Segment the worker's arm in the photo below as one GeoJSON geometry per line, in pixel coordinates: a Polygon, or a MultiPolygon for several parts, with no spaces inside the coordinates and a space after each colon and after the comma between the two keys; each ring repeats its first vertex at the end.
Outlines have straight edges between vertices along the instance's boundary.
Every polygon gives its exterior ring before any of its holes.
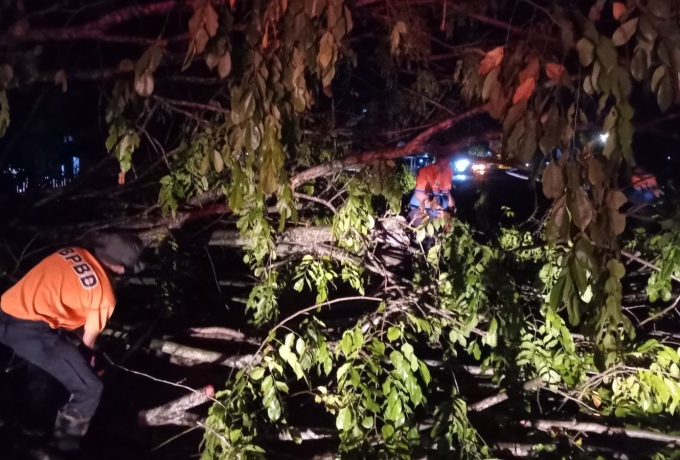
{"type": "Polygon", "coordinates": [[[98,332],[90,332],[92,331],[85,330],[83,334],[83,336],[82,340],[84,345],[90,349],[94,349],[95,341],[99,334],[98,332]]]}
{"type": "Polygon", "coordinates": [[[457,211],[456,207],[455,202],[451,194],[451,192],[449,189],[448,194],[448,199],[449,207],[453,209],[454,213],[455,212],[457,211]]]}

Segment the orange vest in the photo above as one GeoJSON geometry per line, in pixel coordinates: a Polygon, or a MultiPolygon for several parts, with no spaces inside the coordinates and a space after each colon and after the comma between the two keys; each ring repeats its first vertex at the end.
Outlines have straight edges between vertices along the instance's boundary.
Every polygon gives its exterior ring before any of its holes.
{"type": "Polygon", "coordinates": [[[637,173],[632,175],[632,184],[635,190],[644,189],[654,189],[658,188],[658,184],[656,178],[653,174],[645,173],[637,173]]]}
{"type": "Polygon", "coordinates": [[[423,191],[427,193],[436,193],[447,192],[451,190],[451,184],[453,176],[453,170],[449,167],[440,168],[436,164],[432,164],[421,169],[418,173],[416,180],[416,185],[415,189],[423,191]]]}
{"type": "Polygon", "coordinates": [[[0,298],[0,308],[9,315],[19,319],[47,322],[53,329],[62,328],[70,330],[83,326],[87,332],[99,333],[103,330],[115,307],[115,298],[109,278],[101,265],[92,254],[81,248],[64,248],[40,262],[0,298]]]}

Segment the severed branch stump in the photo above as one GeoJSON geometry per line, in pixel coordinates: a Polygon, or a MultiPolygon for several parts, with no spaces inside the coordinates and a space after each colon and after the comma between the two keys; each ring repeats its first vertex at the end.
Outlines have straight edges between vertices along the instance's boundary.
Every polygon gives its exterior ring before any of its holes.
{"type": "Polygon", "coordinates": [[[140,411],[138,415],[138,423],[142,426],[179,425],[193,426],[202,418],[198,415],[186,412],[189,409],[196,407],[213,399],[215,394],[212,384],[160,406],[151,409],[140,411]]]}

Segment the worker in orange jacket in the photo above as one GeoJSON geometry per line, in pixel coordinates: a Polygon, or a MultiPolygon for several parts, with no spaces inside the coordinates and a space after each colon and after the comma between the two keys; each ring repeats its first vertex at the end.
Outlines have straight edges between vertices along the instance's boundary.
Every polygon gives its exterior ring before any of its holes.
{"type": "Polygon", "coordinates": [[[633,174],[631,180],[631,184],[635,192],[635,195],[643,201],[650,201],[663,195],[663,191],[659,188],[656,177],[652,174],[640,167],[634,167],[633,174]]]}
{"type": "Polygon", "coordinates": [[[451,194],[453,171],[450,166],[450,157],[442,155],[437,157],[434,163],[419,170],[416,180],[416,185],[414,193],[410,202],[409,221],[414,225],[419,225],[425,217],[431,218],[436,218],[443,217],[447,209],[452,208],[455,212],[455,204],[451,194]]]}
{"type": "Polygon", "coordinates": [[[87,357],[59,331],[83,328],[82,343],[90,350],[94,350],[96,338],[103,330],[114,309],[116,301],[109,275],[141,270],[140,256],[144,246],[137,237],[126,235],[109,235],[93,252],[77,247],[64,248],[46,258],[32,269],[0,298],[0,342],[12,348],[18,356],[41,368],[59,381],[71,394],[70,402],[57,414],[52,444],[62,452],[77,450],[99,403],[103,385],[94,371],[94,355],[87,357]]]}

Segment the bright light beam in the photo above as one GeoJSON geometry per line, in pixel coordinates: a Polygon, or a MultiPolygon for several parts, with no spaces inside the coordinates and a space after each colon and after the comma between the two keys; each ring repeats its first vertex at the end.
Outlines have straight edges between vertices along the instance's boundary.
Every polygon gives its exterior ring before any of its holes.
{"type": "Polygon", "coordinates": [[[456,161],[455,160],[454,167],[455,171],[462,172],[466,170],[470,164],[470,161],[467,159],[461,159],[456,161]]]}
{"type": "Polygon", "coordinates": [[[607,143],[606,142],[609,136],[609,133],[602,133],[604,134],[600,134],[600,139],[603,143],[607,143]]]}

